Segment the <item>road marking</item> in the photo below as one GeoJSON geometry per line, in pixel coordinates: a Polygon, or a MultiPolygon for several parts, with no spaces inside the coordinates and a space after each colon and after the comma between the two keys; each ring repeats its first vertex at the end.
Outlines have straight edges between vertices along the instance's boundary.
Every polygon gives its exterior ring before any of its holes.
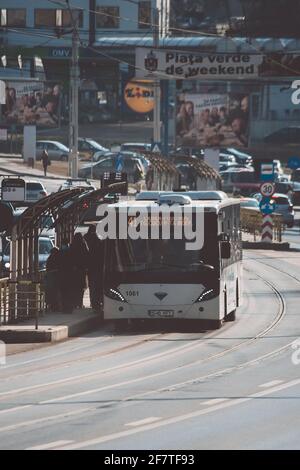
{"type": "Polygon", "coordinates": [[[230,400],[227,398],[215,398],[217,399],[212,399],[202,403],[202,405],[206,405],[209,406],[217,404],[222,402],[230,400]]]}
{"type": "Polygon", "coordinates": [[[159,417],[149,417],[141,420],[128,423],[125,424],[125,426],[138,426],[152,423],[153,422],[157,421],[163,418],[159,417]]]}
{"type": "Polygon", "coordinates": [[[31,408],[33,406],[31,405],[25,405],[23,406],[19,406],[15,407],[2,410],[0,410],[0,414],[3,414],[16,411],[22,410],[27,408],[31,408]]]}
{"type": "MultiPolygon", "coordinates": [[[[127,363],[85,374],[70,377],[50,382],[15,389],[2,392],[0,392],[0,400],[3,397],[14,395],[30,391],[33,391],[41,388],[53,386],[57,386],[74,381],[81,381],[90,377],[100,376],[105,373],[109,373],[126,367],[130,367],[137,366],[144,362],[149,362],[155,360],[160,360],[162,357],[172,355],[172,357],[179,354],[183,351],[187,351],[204,345],[203,339],[207,340],[216,333],[212,332],[204,337],[200,337],[196,342],[196,344],[190,344],[187,339],[187,344],[183,345],[179,347],[175,347],[161,353],[157,353],[147,357],[146,359],[138,359],[127,363]]],[[[105,358],[105,355],[101,357],[105,358]]]]}
{"type": "Polygon", "coordinates": [[[256,398],[260,398],[297,385],[300,385],[300,379],[296,379],[296,380],[276,386],[270,389],[255,393],[244,398],[230,399],[226,402],[212,406],[208,408],[196,411],[186,414],[165,419],[158,422],[144,425],[138,428],[114,433],[88,440],[79,442],[61,447],[60,450],[76,450],[97,445],[139,433],[151,430],[165,426],[175,424],[207,414],[216,411],[227,408],[250,401],[256,398]]]}
{"type": "Polygon", "coordinates": [[[3,432],[14,430],[19,428],[33,425],[62,418],[67,418],[76,415],[91,411],[94,408],[83,408],[75,411],[62,413],[57,415],[53,415],[46,417],[40,418],[33,420],[26,421],[11,425],[0,428],[0,433],[3,432]]]}
{"type": "Polygon", "coordinates": [[[59,441],[56,441],[49,443],[32,447],[30,447],[24,450],[47,450],[54,448],[58,448],[61,446],[73,443],[75,441],[69,440],[63,440],[59,441]]]}
{"type": "Polygon", "coordinates": [[[260,388],[266,388],[271,387],[277,385],[284,382],[282,381],[284,380],[275,380],[259,385],[260,388]]]}

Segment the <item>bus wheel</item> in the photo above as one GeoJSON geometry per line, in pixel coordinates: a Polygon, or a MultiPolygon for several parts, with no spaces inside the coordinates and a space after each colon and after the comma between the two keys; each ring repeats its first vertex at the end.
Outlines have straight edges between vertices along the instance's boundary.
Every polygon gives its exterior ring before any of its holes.
{"type": "Polygon", "coordinates": [[[236,320],[236,310],[231,311],[225,318],[225,321],[228,322],[232,322],[236,320]]]}

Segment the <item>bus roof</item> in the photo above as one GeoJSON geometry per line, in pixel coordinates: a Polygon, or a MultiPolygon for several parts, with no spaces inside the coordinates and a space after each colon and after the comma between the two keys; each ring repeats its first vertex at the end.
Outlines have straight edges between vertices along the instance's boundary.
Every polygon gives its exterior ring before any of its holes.
{"type": "MultiPolygon", "coordinates": [[[[206,199],[198,200],[190,198],[188,193],[181,193],[185,200],[183,202],[184,205],[190,207],[195,207],[204,208],[205,211],[218,213],[222,208],[229,206],[236,205],[240,205],[240,200],[235,198],[227,198],[220,200],[206,199]],[[190,199],[190,204],[187,204],[187,199],[190,199]]],[[[159,202],[159,196],[164,195],[168,197],[171,201],[173,193],[174,195],[174,205],[179,203],[178,197],[179,193],[161,192],[156,199],[136,200],[131,200],[110,204],[109,207],[120,208],[144,208],[159,207],[164,201],[163,199],[159,202]]],[[[170,207],[172,207],[170,203],[170,207]]]]}

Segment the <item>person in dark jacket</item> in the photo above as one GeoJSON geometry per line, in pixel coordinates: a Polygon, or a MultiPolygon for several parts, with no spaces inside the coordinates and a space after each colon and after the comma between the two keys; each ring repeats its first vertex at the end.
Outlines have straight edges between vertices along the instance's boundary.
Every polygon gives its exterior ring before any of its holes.
{"type": "Polygon", "coordinates": [[[73,268],[71,260],[70,247],[68,242],[65,239],[62,243],[61,249],[59,250],[58,265],[58,272],[59,292],[61,300],[62,307],[63,313],[72,313],[73,309],[73,287],[72,282],[73,268]]]}
{"type": "Polygon", "coordinates": [[[50,311],[59,311],[60,307],[59,282],[58,278],[59,268],[59,257],[60,259],[59,250],[57,247],[53,247],[51,251],[48,259],[46,265],[45,290],[45,301],[47,306],[50,311]]]}
{"type": "Polygon", "coordinates": [[[103,252],[102,243],[98,236],[96,232],[96,226],[91,225],[88,231],[84,237],[89,249],[88,281],[89,285],[90,299],[90,303],[92,308],[97,311],[101,308],[102,297],[103,281],[103,252]]]}
{"type": "Polygon", "coordinates": [[[73,241],[70,247],[70,254],[72,266],[72,286],[74,303],[73,304],[74,307],[83,308],[83,301],[84,291],[86,287],[86,278],[89,262],[89,251],[86,243],[81,233],[75,233],[73,241]]]}
{"type": "Polygon", "coordinates": [[[44,171],[44,176],[47,176],[47,171],[48,167],[50,164],[50,159],[48,153],[49,152],[45,149],[44,148],[41,158],[42,164],[44,171]]]}

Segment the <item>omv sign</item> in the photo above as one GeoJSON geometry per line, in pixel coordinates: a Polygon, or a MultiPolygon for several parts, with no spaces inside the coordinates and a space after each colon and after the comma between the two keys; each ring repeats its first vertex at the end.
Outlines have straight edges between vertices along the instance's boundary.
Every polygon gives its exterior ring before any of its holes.
{"type": "Polygon", "coordinates": [[[54,48],[50,49],[50,54],[48,54],[52,57],[59,58],[70,58],[72,53],[72,52],[71,48],[59,47],[58,48],[54,48]]]}

